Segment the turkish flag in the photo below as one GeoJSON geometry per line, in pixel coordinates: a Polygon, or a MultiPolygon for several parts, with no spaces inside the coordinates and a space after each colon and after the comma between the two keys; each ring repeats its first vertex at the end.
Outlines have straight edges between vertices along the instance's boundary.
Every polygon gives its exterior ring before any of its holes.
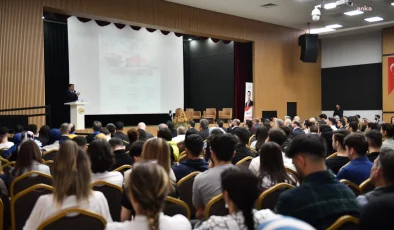
{"type": "Polygon", "coordinates": [[[388,57],[388,94],[390,94],[394,89],[394,56],[390,56],[392,57],[388,57]]]}

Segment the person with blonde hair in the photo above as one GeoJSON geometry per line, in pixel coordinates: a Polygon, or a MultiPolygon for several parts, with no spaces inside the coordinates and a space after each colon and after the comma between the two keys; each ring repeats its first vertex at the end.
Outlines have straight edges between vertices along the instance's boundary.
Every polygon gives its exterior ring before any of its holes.
{"type": "Polygon", "coordinates": [[[179,126],[188,127],[188,119],[185,113],[182,108],[177,108],[175,112],[175,116],[173,120],[174,127],[176,130],[179,126]]]}
{"type": "Polygon", "coordinates": [[[104,217],[108,224],[113,221],[112,220],[106,198],[101,192],[92,190],[91,185],[91,168],[89,158],[87,155],[75,142],[68,140],[61,144],[59,151],[54,162],[52,170],[54,191],[53,194],[43,195],[38,199],[24,227],[24,230],[35,230],[44,220],[62,210],[73,207],[82,209],[96,213],[104,217]]]}
{"type": "Polygon", "coordinates": [[[158,164],[153,162],[142,162],[135,165],[132,173],[128,181],[126,182],[128,186],[128,195],[136,214],[134,220],[117,223],[108,223],[106,229],[109,230],[144,229],[155,230],[171,230],[175,229],[180,230],[187,230],[191,229],[191,225],[187,218],[181,215],[169,216],[164,215],[162,212],[164,205],[165,199],[169,192],[169,187],[171,183],[167,170],[158,164]]]}

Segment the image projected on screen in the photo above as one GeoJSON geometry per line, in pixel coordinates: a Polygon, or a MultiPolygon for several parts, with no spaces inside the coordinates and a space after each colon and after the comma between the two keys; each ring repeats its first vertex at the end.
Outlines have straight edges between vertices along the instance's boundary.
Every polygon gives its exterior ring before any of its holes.
{"type": "Polygon", "coordinates": [[[85,110],[87,114],[144,114],[165,113],[176,108],[183,108],[183,42],[181,37],[177,37],[172,33],[164,35],[158,30],[152,33],[143,28],[136,31],[127,26],[122,29],[118,29],[112,24],[102,27],[98,26],[93,20],[83,24],[75,17],[69,17],[68,22],[69,52],[70,82],[75,84],[76,90],[81,92],[80,101],[88,102],[85,110]]]}

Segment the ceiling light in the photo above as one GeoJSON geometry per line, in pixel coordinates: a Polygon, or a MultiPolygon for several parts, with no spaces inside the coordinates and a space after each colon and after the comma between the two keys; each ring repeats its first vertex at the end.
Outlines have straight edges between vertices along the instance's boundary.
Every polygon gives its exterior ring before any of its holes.
{"type": "Polygon", "coordinates": [[[327,3],[329,4],[325,4],[324,7],[326,9],[331,9],[336,8],[336,3],[327,3]]]}
{"type": "Polygon", "coordinates": [[[310,34],[317,34],[327,32],[335,31],[335,29],[329,28],[319,28],[317,29],[312,29],[310,30],[310,34]]]}
{"type": "Polygon", "coordinates": [[[334,29],[344,27],[341,25],[337,24],[334,24],[325,26],[327,28],[334,29]]]}
{"type": "Polygon", "coordinates": [[[394,6],[394,2],[392,2],[391,5],[394,6]]]}
{"type": "Polygon", "coordinates": [[[192,41],[194,39],[190,38],[189,37],[188,41],[192,41]]]}
{"type": "Polygon", "coordinates": [[[344,13],[344,14],[349,16],[353,16],[361,14],[365,14],[364,13],[363,11],[355,10],[353,11],[349,11],[344,13]]]}
{"type": "Polygon", "coordinates": [[[381,21],[384,19],[380,17],[371,17],[370,18],[366,18],[363,20],[370,22],[374,22],[381,21]]]}

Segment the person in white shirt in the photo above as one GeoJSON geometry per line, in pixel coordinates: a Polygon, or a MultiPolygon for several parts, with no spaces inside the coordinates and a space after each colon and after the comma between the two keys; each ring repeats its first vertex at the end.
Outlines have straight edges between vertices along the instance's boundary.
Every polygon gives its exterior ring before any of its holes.
{"type": "Polygon", "coordinates": [[[30,172],[31,171],[37,171],[41,172],[45,174],[51,175],[50,170],[48,166],[41,163],[42,161],[41,152],[39,148],[36,143],[32,140],[27,140],[21,144],[19,149],[15,166],[11,171],[11,177],[14,178],[21,176],[26,173],[30,172]]]}
{"type": "Polygon", "coordinates": [[[259,151],[260,147],[264,144],[268,136],[268,129],[264,126],[259,126],[256,130],[256,140],[252,142],[250,148],[255,150],[258,151],[259,151]]]}
{"type": "Polygon", "coordinates": [[[162,211],[164,207],[165,199],[168,194],[171,181],[165,169],[157,163],[151,162],[145,162],[141,163],[135,163],[132,174],[127,182],[129,191],[129,197],[136,214],[134,220],[116,223],[108,223],[106,227],[107,230],[127,230],[131,229],[146,230],[171,230],[175,229],[180,230],[191,230],[191,225],[188,219],[181,215],[176,215],[172,217],[164,215],[162,211]]]}
{"type": "Polygon", "coordinates": [[[91,189],[91,181],[90,162],[88,156],[75,142],[67,140],[61,145],[55,162],[53,166],[53,182],[54,192],[53,194],[43,195],[38,199],[23,229],[26,230],[35,230],[48,218],[56,214],[60,211],[69,208],[74,207],[87,210],[87,211],[94,212],[104,217],[107,223],[113,222],[112,221],[107,201],[102,193],[91,189]]]}
{"type": "MultiPolygon", "coordinates": [[[[265,142],[274,142],[278,144],[280,146],[282,146],[286,140],[286,134],[282,129],[278,128],[271,128],[268,133],[268,137],[265,142]]],[[[260,167],[260,155],[252,160],[249,166],[249,168],[255,175],[259,175],[260,167]]],[[[292,165],[292,160],[286,157],[284,153],[282,151],[282,154],[284,166],[292,169],[295,170],[295,168],[293,164],[292,165]]]]}
{"type": "Polygon", "coordinates": [[[254,210],[255,203],[260,194],[259,188],[255,185],[258,183],[258,178],[248,169],[240,167],[231,167],[221,173],[221,182],[223,193],[223,197],[228,207],[229,215],[225,216],[212,216],[200,226],[196,230],[209,230],[213,229],[218,230],[234,230],[238,229],[251,230],[255,230],[265,219],[275,215],[271,210],[267,209],[258,211],[254,210]]]}
{"type": "Polygon", "coordinates": [[[119,187],[123,187],[123,177],[121,173],[114,171],[110,171],[114,163],[114,155],[112,151],[111,145],[105,140],[98,139],[91,142],[88,148],[87,152],[90,158],[91,163],[92,177],[92,183],[99,181],[104,181],[115,185],[119,187]]]}
{"type": "Polygon", "coordinates": [[[179,126],[177,129],[177,136],[173,138],[172,137],[172,141],[178,144],[179,143],[185,140],[186,130],[187,129],[183,126],[179,126]]]}
{"type": "Polygon", "coordinates": [[[9,142],[8,139],[8,129],[5,127],[0,127],[0,149],[7,149],[11,148],[14,144],[13,142],[9,142]]]}
{"type": "Polygon", "coordinates": [[[386,123],[381,125],[381,130],[380,130],[384,139],[383,144],[382,142],[382,147],[387,147],[394,148],[394,138],[393,140],[394,134],[394,127],[393,125],[389,123],[386,123]]]}
{"type": "Polygon", "coordinates": [[[333,131],[337,130],[337,126],[336,128],[337,123],[336,119],[331,117],[326,121],[328,121],[328,125],[330,126],[333,131]]]}

